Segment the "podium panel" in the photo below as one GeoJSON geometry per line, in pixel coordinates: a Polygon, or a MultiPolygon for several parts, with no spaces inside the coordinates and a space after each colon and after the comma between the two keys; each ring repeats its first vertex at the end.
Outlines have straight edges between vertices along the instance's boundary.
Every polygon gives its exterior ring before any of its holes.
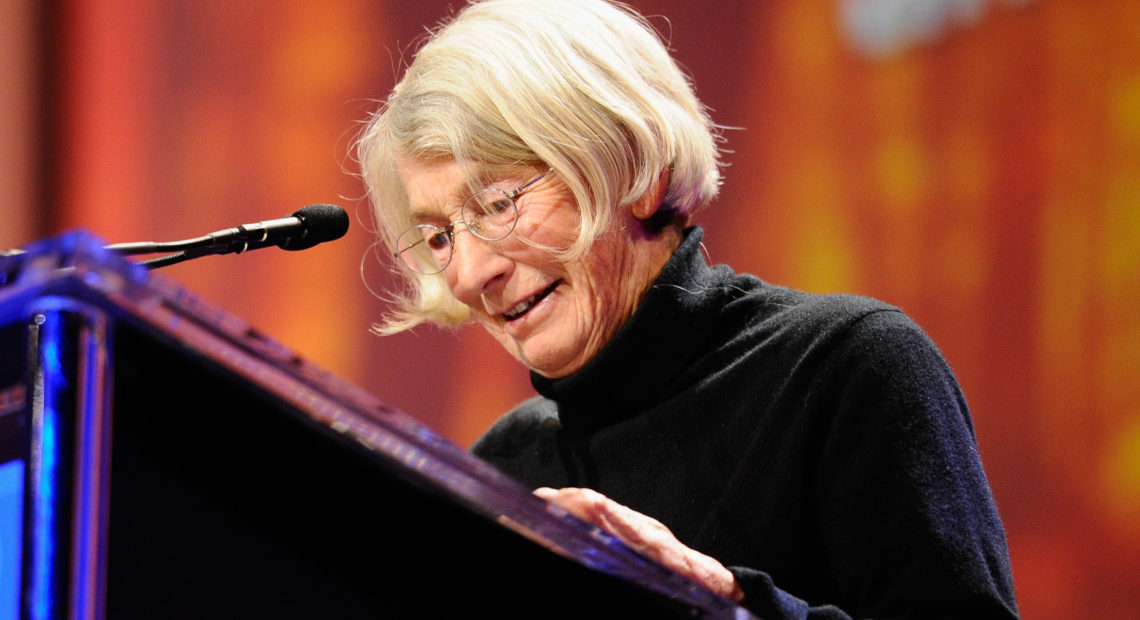
{"type": "Polygon", "coordinates": [[[29,247],[24,254],[0,258],[0,498],[19,498],[20,507],[5,500],[0,520],[0,583],[20,585],[0,590],[0,618],[196,618],[667,617],[746,618],[748,613],[624,547],[618,540],[553,508],[475,457],[358,388],[306,362],[238,319],[197,299],[193,294],[103,250],[98,240],[78,232],[29,247]]]}

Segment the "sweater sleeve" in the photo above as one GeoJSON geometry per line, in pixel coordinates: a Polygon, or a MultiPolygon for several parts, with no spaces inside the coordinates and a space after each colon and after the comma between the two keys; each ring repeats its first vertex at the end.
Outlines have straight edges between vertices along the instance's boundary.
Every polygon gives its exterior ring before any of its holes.
{"type": "Polygon", "coordinates": [[[836,607],[829,605],[810,606],[807,602],[777,587],[768,574],[751,568],[734,566],[726,568],[732,572],[745,596],[743,605],[761,618],[767,619],[824,620],[848,620],[852,617],[836,607]]]}
{"type": "Polygon", "coordinates": [[[818,499],[817,530],[821,538],[819,561],[843,599],[812,607],[776,586],[764,573],[744,568],[733,569],[746,593],[745,604],[764,615],[793,618],[847,618],[840,609],[857,609],[860,616],[891,618],[1009,618],[1017,616],[1005,536],[979,457],[966,404],[954,376],[933,343],[912,321],[896,310],[878,310],[855,321],[823,355],[805,402],[805,412],[819,417],[815,426],[822,436],[813,492],[818,499]]]}

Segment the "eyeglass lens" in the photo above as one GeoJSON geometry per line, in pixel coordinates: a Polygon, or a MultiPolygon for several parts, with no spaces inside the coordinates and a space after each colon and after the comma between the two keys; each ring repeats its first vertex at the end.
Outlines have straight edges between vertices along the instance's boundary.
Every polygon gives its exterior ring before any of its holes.
{"type": "Polygon", "coordinates": [[[396,253],[410,269],[428,275],[440,272],[450,263],[456,226],[463,225],[475,236],[486,241],[498,241],[509,235],[513,230],[517,216],[517,207],[508,192],[494,188],[488,188],[475,193],[465,202],[461,210],[462,220],[453,223],[444,228],[425,224],[415,226],[401,234],[397,241],[396,253]]]}
{"type": "Polygon", "coordinates": [[[462,224],[475,236],[486,241],[498,241],[508,236],[514,229],[518,216],[518,209],[515,197],[548,174],[544,173],[529,181],[521,187],[510,193],[497,188],[485,188],[470,196],[461,207],[461,219],[443,228],[426,224],[417,225],[405,231],[398,237],[395,254],[412,270],[427,275],[442,272],[452,259],[455,227],[462,224]]]}

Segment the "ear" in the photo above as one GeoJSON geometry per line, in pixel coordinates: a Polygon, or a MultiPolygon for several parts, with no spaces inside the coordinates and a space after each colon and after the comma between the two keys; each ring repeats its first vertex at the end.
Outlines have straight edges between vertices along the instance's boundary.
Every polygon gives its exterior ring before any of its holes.
{"type": "Polygon", "coordinates": [[[644,221],[648,220],[656,214],[662,203],[668,185],[669,177],[668,169],[664,168],[659,174],[657,179],[642,196],[637,199],[632,205],[632,213],[635,218],[644,221]]]}

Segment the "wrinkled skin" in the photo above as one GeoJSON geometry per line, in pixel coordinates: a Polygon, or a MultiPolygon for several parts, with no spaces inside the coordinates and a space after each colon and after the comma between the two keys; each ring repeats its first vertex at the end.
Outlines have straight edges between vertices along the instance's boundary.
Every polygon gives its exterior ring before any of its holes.
{"type": "Polygon", "coordinates": [[[735,602],[740,602],[743,597],[733,574],[716,560],[684,545],[659,521],[620,504],[593,490],[581,488],[540,488],[535,491],[536,495],[563,508],[580,519],[602,528],[616,536],[631,548],[653,559],[659,563],[703,585],[712,592],[735,602]]]}
{"type": "MultiPolygon", "coordinates": [[[[656,214],[668,179],[663,173],[653,188],[634,203],[618,208],[610,228],[581,258],[563,262],[546,248],[568,248],[576,236],[578,213],[575,198],[555,173],[539,181],[518,198],[519,218],[513,234],[493,243],[475,237],[461,225],[455,228],[452,258],[444,273],[450,291],[471,310],[473,317],[519,361],[538,374],[551,378],[565,377],[581,368],[603,348],[633,313],[646,290],[681,241],[680,225],[661,232],[649,233],[641,223],[656,214]]],[[[663,524],[588,489],[568,488],[559,490],[542,488],[536,494],[585,521],[605,529],[632,548],[730,600],[739,602],[743,596],[731,572],[717,561],[682,544],[663,524]]],[[[461,206],[478,171],[474,166],[456,161],[402,159],[397,166],[417,223],[444,227],[460,219],[461,206]]],[[[522,166],[493,181],[491,186],[510,192],[544,171],[522,166]]]]}

